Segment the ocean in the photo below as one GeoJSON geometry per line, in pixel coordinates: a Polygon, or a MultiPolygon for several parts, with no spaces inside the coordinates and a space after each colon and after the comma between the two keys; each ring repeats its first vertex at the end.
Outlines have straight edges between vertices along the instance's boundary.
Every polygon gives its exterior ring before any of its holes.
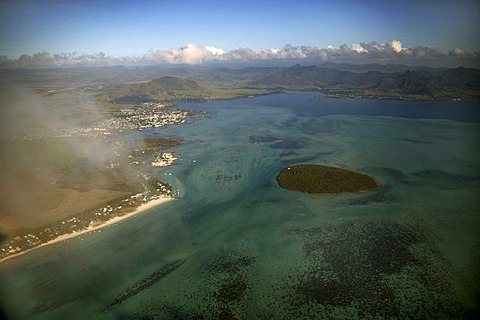
{"type": "Polygon", "coordinates": [[[4,314],[11,319],[277,319],[436,318],[462,319],[475,317],[480,289],[480,147],[480,107],[477,102],[416,102],[321,98],[311,93],[289,92],[261,97],[198,104],[182,103],[179,107],[207,111],[206,115],[191,119],[190,123],[146,130],[125,135],[127,140],[140,137],[181,137],[185,143],[172,149],[181,159],[169,168],[151,168],[151,173],[172,185],[179,199],[154,208],[112,227],[37,250],[0,264],[0,298],[4,314]],[[321,164],[343,168],[373,176],[383,186],[378,190],[364,193],[333,195],[313,195],[284,190],[276,182],[276,176],[284,167],[296,164],[321,164]]]}

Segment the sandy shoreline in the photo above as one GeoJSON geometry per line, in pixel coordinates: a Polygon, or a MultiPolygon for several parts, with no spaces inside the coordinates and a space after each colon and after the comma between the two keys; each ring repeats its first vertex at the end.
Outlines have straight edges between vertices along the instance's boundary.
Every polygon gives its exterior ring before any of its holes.
{"type": "Polygon", "coordinates": [[[6,257],[0,260],[0,264],[5,261],[19,256],[24,255],[31,251],[35,250],[39,248],[57,243],[92,232],[117,223],[127,219],[140,213],[164,203],[174,200],[176,198],[162,198],[160,199],[153,200],[143,204],[138,207],[132,212],[126,214],[122,216],[118,216],[104,222],[98,225],[94,226],[90,226],[86,229],[76,232],[65,234],[35,247],[6,257]]]}

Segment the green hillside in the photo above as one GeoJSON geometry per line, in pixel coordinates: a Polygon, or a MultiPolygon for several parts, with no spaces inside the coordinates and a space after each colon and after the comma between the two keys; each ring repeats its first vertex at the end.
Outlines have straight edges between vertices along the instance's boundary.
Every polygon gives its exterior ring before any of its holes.
{"type": "Polygon", "coordinates": [[[128,104],[133,103],[140,103],[150,101],[182,101],[203,101],[205,98],[205,88],[193,80],[183,79],[175,77],[163,77],[144,83],[137,83],[125,85],[107,92],[99,96],[99,100],[103,102],[116,103],[124,103],[128,104]]]}

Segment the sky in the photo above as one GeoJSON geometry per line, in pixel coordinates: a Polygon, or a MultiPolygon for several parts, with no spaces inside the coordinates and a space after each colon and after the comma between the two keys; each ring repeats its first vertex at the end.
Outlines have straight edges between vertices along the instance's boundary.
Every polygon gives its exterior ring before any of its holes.
{"type": "MultiPolygon", "coordinates": [[[[139,60],[154,56],[156,52],[172,52],[190,45],[205,49],[216,57],[240,48],[256,51],[283,48],[287,43],[297,47],[304,46],[317,49],[338,48],[345,44],[350,48],[365,48],[356,51],[365,55],[369,45],[377,43],[388,46],[392,40],[400,41],[402,48],[428,47],[446,54],[457,48],[457,53],[480,52],[480,0],[434,0],[360,1],[268,0],[216,1],[212,0],[194,1],[177,1],[61,0],[3,0],[0,5],[0,55],[14,60],[24,54],[32,56],[36,53],[88,55],[101,54],[110,58],[134,57],[139,60]]],[[[195,63],[205,61],[201,58],[190,60],[195,63]]]]}

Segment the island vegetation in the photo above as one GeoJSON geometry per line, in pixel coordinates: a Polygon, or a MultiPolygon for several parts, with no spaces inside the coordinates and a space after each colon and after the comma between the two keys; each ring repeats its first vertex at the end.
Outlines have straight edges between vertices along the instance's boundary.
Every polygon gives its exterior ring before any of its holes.
{"type": "Polygon", "coordinates": [[[300,165],[285,167],[276,178],[277,182],[282,188],[290,190],[314,194],[337,194],[359,192],[374,190],[379,188],[380,186],[375,179],[369,176],[362,174],[339,168],[320,165],[306,164],[308,165],[300,165]]]}

